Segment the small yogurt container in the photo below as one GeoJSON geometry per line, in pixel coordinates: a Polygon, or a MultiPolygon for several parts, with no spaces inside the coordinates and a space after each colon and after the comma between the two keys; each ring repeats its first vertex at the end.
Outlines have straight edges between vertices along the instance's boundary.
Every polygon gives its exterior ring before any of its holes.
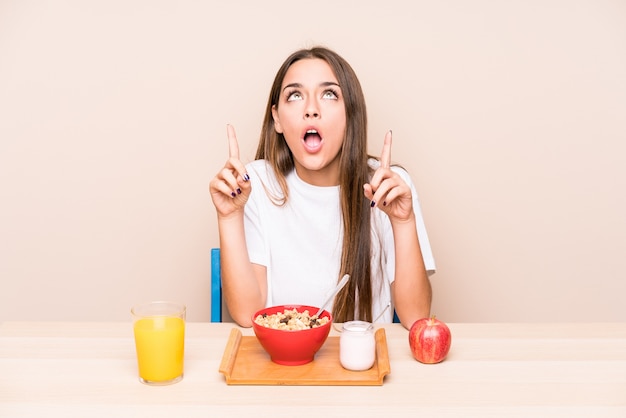
{"type": "Polygon", "coordinates": [[[340,339],[340,364],[346,369],[354,371],[362,371],[370,369],[373,365],[375,361],[375,346],[374,329],[371,323],[363,321],[350,321],[343,324],[340,339]]]}

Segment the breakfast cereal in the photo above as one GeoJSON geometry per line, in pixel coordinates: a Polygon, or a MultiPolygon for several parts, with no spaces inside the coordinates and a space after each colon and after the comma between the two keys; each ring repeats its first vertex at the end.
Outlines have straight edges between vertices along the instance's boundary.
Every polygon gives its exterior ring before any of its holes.
{"type": "Polygon", "coordinates": [[[255,322],[260,325],[269,328],[284,330],[301,330],[319,327],[329,322],[327,317],[318,318],[310,315],[308,310],[299,313],[295,308],[293,309],[285,309],[284,312],[279,312],[271,315],[265,314],[259,315],[255,318],[255,322]]]}

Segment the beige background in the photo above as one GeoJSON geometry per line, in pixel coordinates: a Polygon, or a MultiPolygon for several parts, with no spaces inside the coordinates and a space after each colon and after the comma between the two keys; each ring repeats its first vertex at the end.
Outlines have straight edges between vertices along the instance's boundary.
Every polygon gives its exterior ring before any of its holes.
{"type": "Polygon", "coordinates": [[[410,171],[417,185],[438,268],[433,280],[435,313],[444,321],[625,321],[626,213],[626,2],[614,0],[459,1],[214,1],[55,1],[1,0],[0,5],[0,320],[31,319],[127,320],[132,303],[154,299],[173,299],[187,303],[189,320],[209,320],[210,248],[218,244],[215,213],[207,191],[208,182],[227,158],[226,123],[236,126],[244,160],[253,158],[266,99],[273,76],[285,57],[297,48],[321,43],[345,55],[360,76],[369,104],[371,152],[378,154],[385,130],[394,129],[393,157],[410,171]]]}

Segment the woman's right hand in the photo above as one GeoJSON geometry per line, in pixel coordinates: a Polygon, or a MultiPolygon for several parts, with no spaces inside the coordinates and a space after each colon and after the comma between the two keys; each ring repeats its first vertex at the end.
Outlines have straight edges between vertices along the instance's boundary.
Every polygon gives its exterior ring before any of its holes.
{"type": "Polygon", "coordinates": [[[209,189],[213,203],[217,211],[218,217],[227,217],[238,212],[243,210],[251,191],[250,179],[245,167],[239,158],[239,149],[235,131],[232,125],[227,125],[227,133],[229,144],[229,158],[224,166],[210,182],[209,189]]]}

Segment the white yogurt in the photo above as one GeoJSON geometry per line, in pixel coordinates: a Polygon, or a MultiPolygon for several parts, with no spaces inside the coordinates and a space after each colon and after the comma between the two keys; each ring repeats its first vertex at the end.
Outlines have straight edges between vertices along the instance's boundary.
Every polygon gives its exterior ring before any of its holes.
{"type": "Polygon", "coordinates": [[[356,371],[361,371],[370,369],[373,365],[375,361],[375,341],[373,328],[369,322],[359,321],[350,321],[343,324],[340,340],[340,363],[346,369],[356,371]]]}

